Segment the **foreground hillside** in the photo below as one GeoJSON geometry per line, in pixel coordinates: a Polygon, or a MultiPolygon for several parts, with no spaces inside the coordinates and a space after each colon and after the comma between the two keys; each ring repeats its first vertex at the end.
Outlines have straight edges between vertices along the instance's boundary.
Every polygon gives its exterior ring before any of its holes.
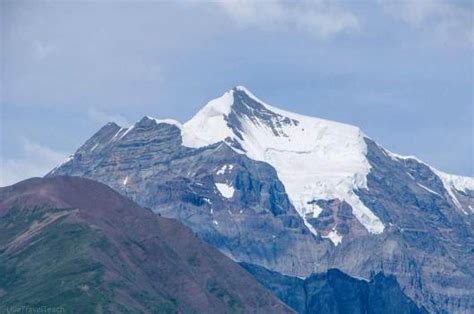
{"type": "Polygon", "coordinates": [[[238,265],[213,248],[201,241],[186,227],[174,220],[160,217],[123,197],[105,185],[87,179],[68,177],[56,177],[45,179],[31,179],[0,189],[0,305],[49,306],[62,306],[69,312],[82,313],[103,312],[214,313],[288,313],[293,312],[263,287],[249,274],[238,265]]]}

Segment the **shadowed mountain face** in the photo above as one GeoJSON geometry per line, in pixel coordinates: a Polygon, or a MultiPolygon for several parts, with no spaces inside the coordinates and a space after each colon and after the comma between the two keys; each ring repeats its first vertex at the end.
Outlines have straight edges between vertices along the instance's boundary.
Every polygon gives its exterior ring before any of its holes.
{"type": "Polygon", "coordinates": [[[211,313],[291,313],[290,309],[259,284],[255,279],[238,265],[213,248],[200,240],[186,227],[177,221],[160,217],[149,210],[140,207],[103,184],[86,179],[69,177],[56,177],[44,179],[31,179],[0,189],[0,301],[1,305],[62,306],[68,311],[84,313],[109,311],[116,312],[211,313]]]}
{"type": "Polygon", "coordinates": [[[426,309],[421,309],[402,292],[394,276],[387,277],[380,273],[373,277],[371,281],[360,280],[351,277],[336,269],[330,269],[324,273],[314,274],[304,279],[283,275],[255,265],[241,263],[243,267],[253,274],[257,280],[299,313],[304,314],[316,313],[321,314],[409,314],[427,313],[426,309]]]}
{"type": "Polygon", "coordinates": [[[52,170],[47,176],[67,175],[86,177],[102,182],[141,205],[165,216],[178,219],[191,228],[201,238],[236,260],[257,265],[292,276],[306,276],[336,268],[351,276],[367,278],[378,272],[395,275],[404,292],[417,303],[432,312],[469,313],[474,307],[474,179],[454,176],[443,173],[414,158],[393,154],[368,138],[356,127],[282,111],[260,101],[243,87],[237,87],[209,103],[184,125],[174,121],[160,121],[146,117],[127,129],[111,123],[104,126],[71,156],[69,160],[52,170]]]}

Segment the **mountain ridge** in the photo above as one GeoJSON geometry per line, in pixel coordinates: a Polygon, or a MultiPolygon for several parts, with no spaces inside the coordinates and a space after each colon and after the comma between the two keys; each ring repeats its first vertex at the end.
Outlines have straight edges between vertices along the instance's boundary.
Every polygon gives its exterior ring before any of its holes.
{"type": "Polygon", "coordinates": [[[428,313],[423,307],[419,308],[402,292],[394,276],[386,276],[382,273],[375,274],[368,280],[352,278],[337,269],[329,269],[324,273],[316,273],[304,279],[288,276],[254,265],[244,263],[240,265],[256,277],[259,282],[272,291],[283,301],[299,313],[303,314],[318,313],[352,313],[367,313],[371,314],[406,313],[415,314],[428,313]]]}
{"type": "MultiPolygon", "coordinates": [[[[137,125],[150,123],[174,125],[181,131],[182,145],[186,147],[198,148],[221,142],[225,143],[238,153],[243,153],[255,160],[268,162],[275,167],[283,183],[292,202],[307,226],[314,234],[318,232],[306,221],[306,216],[318,216],[322,210],[313,199],[339,199],[348,203],[355,211],[356,217],[370,233],[381,233],[386,226],[358,198],[351,190],[367,188],[366,178],[370,170],[370,165],[366,159],[367,148],[364,139],[372,140],[358,127],[348,124],[293,113],[271,106],[258,98],[244,86],[239,85],[226,92],[222,96],[212,100],[203,107],[189,120],[183,124],[173,119],[157,119],[149,116],[145,116],[127,129],[121,126],[113,138],[121,139],[137,125]],[[324,135],[319,130],[342,128],[341,134],[336,134],[327,144],[307,150],[314,144],[310,141],[297,142],[295,150],[281,148],[282,140],[266,147],[254,149],[262,142],[271,141],[271,137],[265,136],[257,140],[257,144],[253,143],[247,145],[242,136],[243,130],[237,130],[235,124],[242,126],[242,122],[235,117],[234,107],[236,103],[242,103],[252,111],[244,117],[257,116],[258,111],[264,111],[265,115],[280,114],[278,122],[270,122],[275,138],[289,137],[281,127],[282,121],[291,126],[296,126],[306,120],[314,120],[317,125],[318,131],[316,135],[317,141],[324,140],[324,135]],[[305,173],[310,169],[313,163],[313,176],[295,181],[294,177],[301,167],[305,173]],[[344,147],[336,154],[331,154],[326,151],[321,155],[312,153],[315,149],[336,150],[339,142],[345,142],[344,147]],[[290,166],[288,160],[298,158],[301,164],[295,169],[290,166]],[[282,160],[273,160],[271,156],[286,153],[290,156],[282,160]],[[355,133],[347,142],[345,138],[347,133],[355,133]],[[236,97],[247,98],[240,102],[236,102],[236,97]],[[321,168],[327,168],[331,169],[320,174],[321,168]],[[353,163],[347,164],[346,159],[354,159],[353,163]],[[308,183],[319,177],[318,183],[308,183]],[[249,106],[249,100],[256,101],[249,106]],[[305,155],[302,159],[296,155],[305,155]],[[328,180],[337,181],[328,184],[328,180]],[[350,155],[358,155],[355,159],[350,155]],[[305,163],[305,159],[311,162],[305,163]],[[331,162],[335,166],[331,168],[331,162]]],[[[430,167],[442,179],[444,187],[455,205],[466,214],[474,212],[474,207],[463,208],[452,189],[463,190],[474,190],[474,178],[454,175],[442,172],[413,156],[404,156],[393,153],[379,145],[391,158],[404,159],[414,159],[430,167]]],[[[341,235],[335,231],[328,236],[336,245],[342,240],[341,235]]],[[[308,134],[303,133],[290,136],[290,141],[295,142],[295,137],[314,137],[312,133],[308,134]]],[[[259,132],[254,129],[248,129],[249,137],[259,132]]],[[[259,127],[266,127],[260,122],[266,120],[255,120],[259,127]]]]}

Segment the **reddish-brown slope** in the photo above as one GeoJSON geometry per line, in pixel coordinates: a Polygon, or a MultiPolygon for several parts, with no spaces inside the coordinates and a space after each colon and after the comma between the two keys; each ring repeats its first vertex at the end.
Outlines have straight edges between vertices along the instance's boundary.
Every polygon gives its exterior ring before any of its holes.
{"type": "MultiPolygon", "coordinates": [[[[87,310],[87,302],[94,302],[94,309],[155,311],[158,303],[162,312],[179,312],[218,313],[234,312],[257,313],[286,313],[291,311],[264,288],[249,274],[234,262],[196,237],[191,230],[174,220],[161,217],[123,197],[105,185],[91,180],[74,177],[55,177],[43,179],[34,178],[0,189],[0,220],[10,232],[0,232],[0,260],[11,273],[18,273],[8,284],[0,282],[0,303],[14,304],[16,300],[38,305],[47,304],[58,305],[59,300],[64,300],[64,306],[69,306],[67,296],[75,295],[71,303],[87,310]],[[50,243],[54,243],[54,248],[60,243],[64,245],[63,254],[58,257],[49,252],[52,260],[41,261],[40,265],[47,265],[46,280],[56,281],[70,291],[66,294],[59,288],[52,288],[51,293],[59,296],[39,297],[37,293],[26,296],[25,285],[34,285],[34,279],[22,279],[29,271],[34,272],[31,259],[46,258],[36,252],[49,248],[50,243]],[[93,261],[95,266],[86,268],[84,275],[74,273],[74,282],[68,285],[69,272],[62,272],[55,268],[56,263],[62,269],[69,269],[68,261],[78,264],[79,257],[74,254],[86,246],[85,253],[81,253],[80,260],[93,261]],[[71,236],[70,226],[82,226],[88,230],[77,237],[71,236]],[[90,269],[101,269],[100,276],[89,283],[90,269]],[[58,242],[58,235],[64,235],[64,243],[58,242]],[[29,222],[17,227],[18,221],[29,222]],[[89,244],[90,238],[99,243],[89,244]],[[67,261],[60,260],[63,255],[67,261]]],[[[47,283],[37,282],[40,286],[47,283]]]]}

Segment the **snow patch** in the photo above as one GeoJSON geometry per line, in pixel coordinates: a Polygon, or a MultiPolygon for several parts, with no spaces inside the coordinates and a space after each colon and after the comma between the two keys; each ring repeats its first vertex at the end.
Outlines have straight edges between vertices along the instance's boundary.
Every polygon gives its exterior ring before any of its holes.
{"type": "Polygon", "coordinates": [[[128,180],[128,176],[124,179],[122,184],[125,186],[127,184],[128,180]]]}
{"type": "Polygon", "coordinates": [[[313,218],[317,218],[323,210],[321,207],[314,203],[311,203],[312,211],[313,218]]]}
{"type": "Polygon", "coordinates": [[[128,133],[134,129],[135,125],[133,125],[127,129],[126,130],[121,136],[120,134],[119,140],[120,140],[125,137],[128,133]]]}
{"type": "Polygon", "coordinates": [[[225,183],[215,183],[215,185],[219,191],[222,196],[229,199],[233,197],[235,191],[234,187],[225,183]]]}
{"type": "Polygon", "coordinates": [[[332,241],[335,246],[336,246],[342,242],[342,238],[344,238],[337,232],[338,231],[334,229],[330,232],[329,232],[327,236],[323,236],[321,237],[326,238],[332,241]]]}
{"type": "Polygon", "coordinates": [[[217,170],[216,174],[218,175],[222,175],[226,173],[227,171],[231,171],[233,169],[234,165],[226,165],[222,166],[219,170],[217,170]]]}
{"type": "Polygon", "coordinates": [[[127,130],[129,129],[120,127],[118,131],[115,134],[110,140],[108,143],[111,143],[117,140],[117,139],[121,139],[122,138],[122,134],[121,136],[120,134],[124,131],[127,132],[127,130]],[[120,137],[118,136],[120,135],[120,137]]]}
{"type": "Polygon", "coordinates": [[[307,221],[306,217],[303,216],[302,218],[305,225],[312,234],[317,235],[318,233],[314,227],[307,221]]]}
{"type": "Polygon", "coordinates": [[[441,197],[442,196],[438,193],[419,183],[417,181],[417,185],[429,192],[436,195],[441,197]]]}

